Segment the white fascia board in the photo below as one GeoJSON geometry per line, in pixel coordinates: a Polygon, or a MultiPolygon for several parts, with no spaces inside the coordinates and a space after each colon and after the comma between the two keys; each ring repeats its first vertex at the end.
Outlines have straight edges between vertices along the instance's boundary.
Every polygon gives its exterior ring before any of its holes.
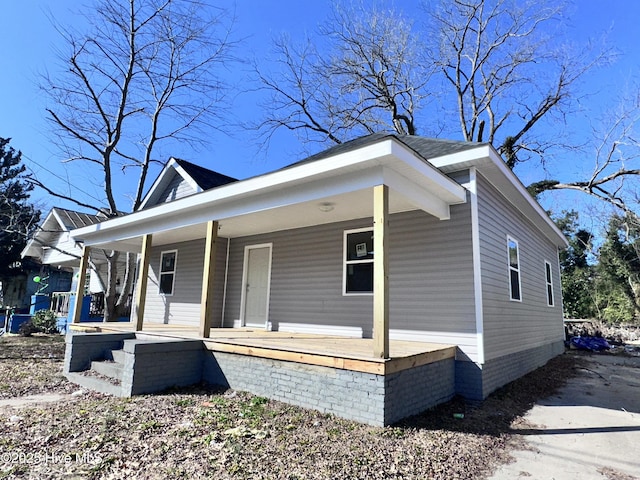
{"type": "Polygon", "coordinates": [[[55,220],[64,229],[64,224],[55,211],[55,209],[51,209],[44,221],[39,226],[28,241],[21,253],[21,258],[28,257],[26,256],[41,258],[42,256],[42,246],[47,246],[35,241],[39,233],[54,229],[55,227],[47,227],[48,224],[55,220]]]}
{"type": "Polygon", "coordinates": [[[169,161],[165,166],[156,179],[143,199],[137,210],[141,210],[145,208],[147,204],[157,191],[161,188],[165,188],[167,183],[167,176],[169,171],[173,170],[177,170],[178,165],[176,160],[172,157],[169,161]]]}
{"type": "Polygon", "coordinates": [[[444,172],[450,172],[463,169],[472,166],[479,166],[490,161],[491,151],[494,151],[493,147],[487,144],[459,152],[437,157],[427,159],[435,167],[444,172]]]}
{"type": "Polygon", "coordinates": [[[20,256],[23,258],[28,257],[26,256],[33,257],[40,257],[40,255],[37,251],[38,245],[34,244],[36,243],[34,237],[33,237],[28,240],[28,241],[25,247],[21,252],[20,256]]]}
{"type": "Polygon", "coordinates": [[[540,225],[540,220],[549,229],[545,233],[557,237],[552,241],[560,246],[568,247],[568,241],[564,235],[534,198],[529,193],[520,180],[506,164],[500,155],[491,145],[487,144],[461,152],[428,160],[434,165],[446,172],[475,167],[504,194],[504,189],[500,182],[505,182],[509,187],[514,189],[523,202],[518,202],[508,195],[506,197],[518,210],[535,224],[540,225]],[[493,177],[492,182],[491,172],[485,172],[484,166],[498,171],[500,178],[493,177]]]}
{"type": "MultiPolygon", "coordinates": [[[[155,208],[135,213],[100,224],[72,231],[72,236],[89,246],[109,242],[116,242],[140,236],[157,230],[170,230],[184,226],[204,223],[212,219],[222,220],[232,217],[287,206],[371,187],[383,183],[382,167],[373,169],[352,172],[333,178],[329,182],[322,178],[303,183],[297,183],[275,190],[271,189],[251,196],[237,196],[217,199],[210,202],[182,202],[190,205],[175,208],[178,201],[167,203],[159,219],[157,215],[149,215],[155,208]],[[155,223],[160,228],[154,229],[155,223]]],[[[183,200],[194,198],[189,196],[183,200]]]]}
{"type": "Polygon", "coordinates": [[[409,167],[417,172],[420,176],[421,183],[424,183],[426,188],[430,190],[436,189],[439,196],[450,204],[461,203],[466,203],[466,193],[464,188],[445,175],[431,163],[427,163],[422,159],[416,156],[414,152],[402,144],[393,141],[392,148],[392,153],[394,157],[399,159],[409,167]]]}
{"type": "Polygon", "coordinates": [[[204,222],[213,219],[222,220],[230,217],[313,200],[370,187],[384,183],[382,165],[397,167],[407,162],[418,180],[425,182],[436,191],[436,195],[442,194],[454,203],[464,202],[466,198],[464,189],[393,140],[389,139],[353,151],[277,171],[226,185],[194,195],[143,210],[98,224],[74,230],[72,236],[88,245],[123,240],[155,231],[172,229],[204,222]]]}
{"type": "MultiPolygon", "coordinates": [[[[544,222],[548,227],[557,237],[560,242],[553,242],[563,244],[565,248],[569,246],[568,241],[562,232],[549,217],[544,209],[540,205],[531,195],[519,179],[505,163],[499,154],[491,147],[490,158],[496,168],[509,180],[511,184],[518,192],[527,203],[544,222]]],[[[530,215],[520,209],[522,213],[535,223],[535,219],[531,219],[530,215]]]]}
{"type": "MultiPolygon", "coordinates": [[[[59,225],[61,231],[69,231],[64,222],[60,217],[56,210],[52,209],[51,213],[52,215],[57,221],[59,225]]],[[[48,217],[43,224],[43,229],[46,224],[49,217],[48,217]]]]}
{"type": "Polygon", "coordinates": [[[197,182],[174,160],[173,167],[192,188],[197,194],[203,191],[203,190],[197,182]]]}
{"type": "Polygon", "coordinates": [[[421,188],[406,178],[390,168],[384,167],[384,182],[389,188],[398,192],[405,197],[418,208],[436,217],[441,220],[446,220],[450,219],[450,211],[448,202],[426,190],[421,188]]]}

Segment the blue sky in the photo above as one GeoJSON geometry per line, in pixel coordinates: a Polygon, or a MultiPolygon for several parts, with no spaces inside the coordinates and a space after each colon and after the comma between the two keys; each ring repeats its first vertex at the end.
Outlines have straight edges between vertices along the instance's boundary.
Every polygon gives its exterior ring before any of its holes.
{"type": "MultiPolygon", "coordinates": [[[[35,170],[42,179],[47,179],[53,184],[59,182],[54,175],[65,176],[55,152],[46,121],[42,96],[37,87],[37,75],[47,69],[55,69],[54,52],[60,38],[48,19],[49,14],[64,23],[78,23],[80,18],[72,14],[79,2],[75,0],[0,0],[0,13],[3,26],[0,30],[0,47],[2,52],[3,72],[0,76],[0,136],[12,138],[11,146],[22,151],[27,165],[35,170]]],[[[594,95],[589,100],[588,108],[578,112],[573,121],[576,128],[585,128],[596,114],[608,105],[613,105],[621,87],[637,78],[640,62],[637,27],[640,22],[640,2],[633,0],[615,0],[607,3],[597,0],[577,0],[568,10],[568,37],[579,45],[608,31],[609,42],[620,51],[621,57],[614,65],[591,74],[583,88],[594,95]]],[[[225,0],[217,4],[235,9],[237,17],[236,36],[246,40],[238,53],[244,58],[262,58],[268,54],[270,38],[285,31],[294,39],[299,39],[325,19],[331,4],[330,0],[297,1],[289,0],[273,1],[225,0]]],[[[232,137],[213,131],[210,148],[204,151],[189,150],[169,152],[174,155],[239,178],[245,178],[294,162],[302,156],[305,148],[294,137],[283,132],[272,145],[267,155],[257,153],[246,132],[237,131],[232,137]]],[[[245,121],[258,118],[261,113],[256,105],[257,97],[249,93],[238,96],[234,108],[238,116],[245,121]]],[[[573,158],[565,167],[567,171],[578,171],[590,168],[589,158],[573,158]]],[[[410,13],[418,11],[419,0],[395,1],[395,6],[410,13]]],[[[90,196],[99,196],[99,188],[73,177],[73,182],[90,196]]],[[[62,203],[35,192],[34,197],[46,208],[62,203]]],[[[247,74],[246,67],[236,66],[232,80],[241,83],[247,74]]],[[[565,197],[547,196],[545,206],[559,208],[565,197]]],[[[536,172],[522,171],[523,180],[536,177],[536,172]]]]}

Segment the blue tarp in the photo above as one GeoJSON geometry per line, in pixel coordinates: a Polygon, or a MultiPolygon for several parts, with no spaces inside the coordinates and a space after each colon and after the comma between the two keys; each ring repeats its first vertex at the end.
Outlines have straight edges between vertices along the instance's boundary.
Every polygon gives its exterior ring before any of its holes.
{"type": "Polygon", "coordinates": [[[571,345],[576,349],[594,351],[602,351],[610,349],[611,345],[604,338],[600,337],[580,336],[572,337],[570,340],[571,345]]]}

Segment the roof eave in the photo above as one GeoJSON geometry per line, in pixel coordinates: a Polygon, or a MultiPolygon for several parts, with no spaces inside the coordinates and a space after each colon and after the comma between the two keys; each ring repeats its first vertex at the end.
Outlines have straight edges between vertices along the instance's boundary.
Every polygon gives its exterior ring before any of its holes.
{"type": "Polygon", "coordinates": [[[546,212],[529,192],[512,170],[508,168],[500,155],[491,144],[484,144],[473,149],[432,159],[428,159],[442,171],[449,173],[455,171],[475,167],[524,215],[560,248],[566,248],[569,244],[567,239],[546,212]],[[505,188],[512,188],[517,196],[505,195],[505,188]]]}
{"type": "MultiPolygon", "coordinates": [[[[181,222],[187,225],[202,221],[206,215],[243,215],[249,213],[249,208],[259,209],[276,208],[280,205],[289,205],[344,192],[349,188],[358,189],[367,188],[373,184],[394,181],[399,185],[422,182],[444,202],[448,205],[466,202],[466,190],[420,158],[404,144],[393,138],[388,138],[374,144],[309,163],[305,163],[226,185],[194,195],[143,210],[93,226],[74,230],[72,236],[89,244],[104,241],[123,241],[134,236],[153,232],[157,229],[179,228],[181,222]],[[241,206],[246,206],[247,211],[242,211],[241,206]]],[[[416,196],[410,200],[424,205],[428,208],[434,197],[416,196]]],[[[448,218],[448,211],[439,206],[431,213],[443,219],[448,218]]]]}

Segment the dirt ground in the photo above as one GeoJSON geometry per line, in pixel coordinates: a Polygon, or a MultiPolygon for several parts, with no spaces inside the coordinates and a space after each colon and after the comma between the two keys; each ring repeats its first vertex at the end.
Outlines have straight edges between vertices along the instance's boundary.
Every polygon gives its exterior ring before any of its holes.
{"type": "Polygon", "coordinates": [[[551,361],[544,367],[496,392],[478,408],[470,408],[457,399],[392,427],[376,428],[236,391],[217,391],[204,385],[152,395],[123,399],[85,391],[67,382],[61,374],[64,351],[63,339],[57,336],[0,337],[0,478],[23,478],[28,479],[67,478],[116,479],[125,478],[318,479],[487,479],[499,466],[513,460],[509,453],[525,446],[524,438],[516,432],[531,427],[523,417],[537,400],[549,397],[585,366],[582,355],[566,354],[551,361]],[[32,401],[21,405],[16,405],[16,399],[31,395],[32,401]]]}

